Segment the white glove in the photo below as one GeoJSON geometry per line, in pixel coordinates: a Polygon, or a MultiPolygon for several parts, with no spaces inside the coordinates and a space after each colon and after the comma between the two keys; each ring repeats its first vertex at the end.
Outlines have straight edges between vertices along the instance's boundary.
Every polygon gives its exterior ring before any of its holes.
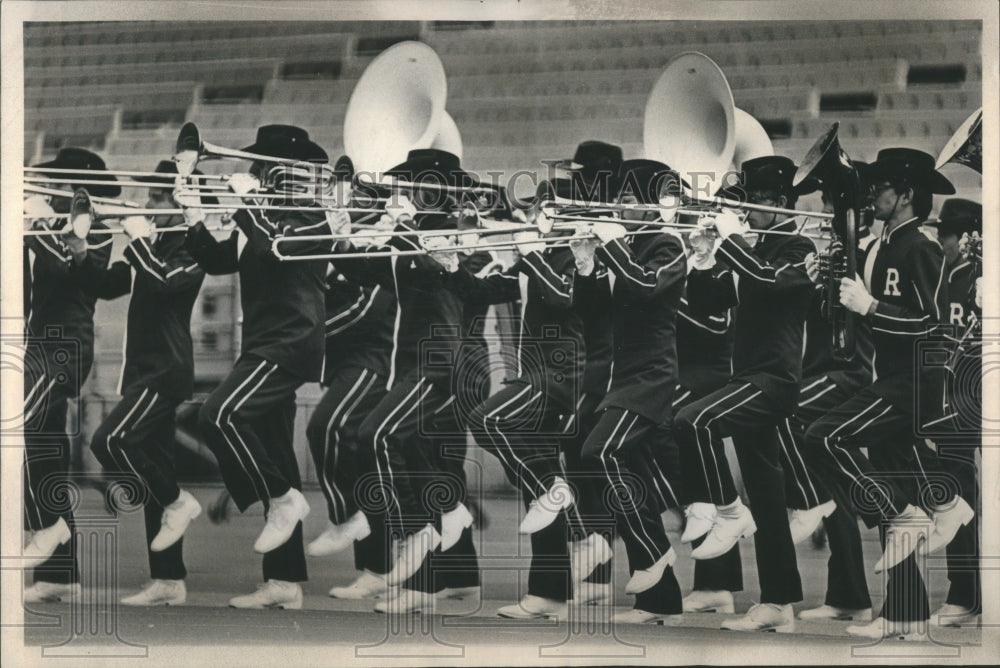
{"type": "Polygon", "coordinates": [[[183,188],[176,188],[173,193],[173,200],[182,208],[184,215],[186,224],[192,226],[199,222],[203,222],[205,218],[205,212],[201,207],[201,196],[189,189],[183,188]]]}
{"type": "Polygon", "coordinates": [[[682,203],[680,197],[673,195],[665,195],[659,198],[659,213],[661,221],[667,223],[673,223],[676,219],[678,215],[678,211],[682,203]]]}
{"type": "Polygon", "coordinates": [[[551,232],[553,226],[553,222],[540,208],[535,217],[534,222],[540,233],[544,235],[551,232]]]}
{"type": "Polygon", "coordinates": [[[746,230],[741,221],[738,215],[728,210],[724,210],[714,216],[713,223],[720,237],[725,239],[732,235],[738,235],[742,236],[746,230]]]}
{"type": "Polygon", "coordinates": [[[804,259],[805,268],[807,275],[811,282],[818,284],[820,283],[819,268],[819,261],[816,253],[810,252],[804,259]]]}
{"type": "Polygon", "coordinates": [[[585,238],[583,239],[572,239],[569,244],[574,257],[578,274],[584,276],[588,276],[593,273],[595,266],[595,262],[594,258],[596,249],[599,244],[598,240],[594,238],[585,238]]]}
{"type": "Polygon", "coordinates": [[[258,191],[262,185],[258,178],[248,173],[237,173],[232,175],[228,178],[227,183],[232,192],[238,195],[244,195],[258,191]]]}
{"type": "Polygon", "coordinates": [[[519,251],[522,256],[528,255],[532,252],[537,252],[542,253],[545,249],[545,243],[541,241],[537,232],[526,231],[515,233],[514,237],[514,241],[517,246],[519,251]]]}
{"type": "Polygon", "coordinates": [[[174,155],[173,159],[176,164],[179,177],[184,178],[192,175],[197,165],[199,158],[198,152],[194,150],[186,150],[174,155]]]}
{"type": "Polygon", "coordinates": [[[25,198],[23,203],[24,213],[30,220],[42,220],[46,228],[50,227],[49,219],[56,215],[54,211],[46,199],[40,195],[33,195],[25,198]]]}
{"type": "Polygon", "coordinates": [[[392,219],[384,213],[377,222],[369,230],[359,230],[355,244],[362,247],[371,246],[383,246],[389,243],[392,237],[388,234],[384,236],[371,236],[371,232],[376,231],[381,231],[390,232],[394,229],[395,225],[392,219]]]}
{"type": "Polygon", "coordinates": [[[326,221],[329,227],[331,234],[335,236],[340,236],[349,234],[351,230],[351,220],[349,214],[341,209],[328,209],[326,212],[326,221]]]}
{"type": "Polygon", "coordinates": [[[404,220],[411,220],[415,217],[417,210],[407,195],[399,194],[393,202],[391,198],[385,207],[385,212],[394,223],[398,223],[404,220]]]}
{"type": "Polygon", "coordinates": [[[974,301],[977,308],[982,309],[982,277],[977,277],[975,283],[974,301]]]}
{"type": "Polygon", "coordinates": [[[610,241],[626,236],[626,230],[624,226],[616,223],[605,223],[596,223],[592,225],[592,231],[604,245],[610,241]]]}
{"type": "Polygon", "coordinates": [[[688,265],[689,272],[693,269],[707,270],[712,268],[715,264],[715,255],[721,243],[717,232],[711,222],[701,223],[689,234],[688,241],[693,252],[688,265]]]}
{"type": "Polygon", "coordinates": [[[421,238],[421,245],[428,250],[431,258],[443,266],[449,273],[453,273],[457,271],[459,266],[459,262],[457,250],[452,236],[433,236],[421,238]]]}
{"type": "Polygon", "coordinates": [[[131,240],[135,240],[139,238],[151,239],[153,232],[153,227],[150,220],[144,216],[132,215],[134,216],[128,216],[122,220],[121,224],[127,235],[131,240]]]}
{"type": "Polygon", "coordinates": [[[867,315],[875,300],[865,287],[862,281],[858,277],[854,278],[842,277],[840,285],[840,300],[841,304],[850,310],[861,315],[867,315]]]}

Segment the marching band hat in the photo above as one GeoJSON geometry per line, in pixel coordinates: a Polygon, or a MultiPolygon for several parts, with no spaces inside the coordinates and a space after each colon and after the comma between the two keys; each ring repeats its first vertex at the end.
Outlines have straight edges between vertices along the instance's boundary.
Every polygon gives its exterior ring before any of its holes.
{"type": "MultiPolygon", "coordinates": [[[[170,189],[174,188],[175,178],[178,173],[177,167],[177,163],[172,160],[160,160],[153,172],[164,175],[163,177],[149,176],[139,176],[135,177],[136,181],[147,183],[152,187],[170,189]]],[[[207,195],[201,195],[201,202],[204,204],[218,204],[217,198],[207,195]]],[[[203,176],[203,173],[196,169],[192,172],[192,176],[203,176]]]]}
{"type": "Polygon", "coordinates": [[[746,161],[741,164],[743,179],[742,187],[744,191],[764,191],[773,190],[797,196],[811,192],[817,188],[818,184],[814,181],[807,179],[797,187],[793,187],[793,179],[797,168],[793,160],[784,156],[773,155],[757,157],[746,161]]]}
{"type": "Polygon", "coordinates": [[[614,200],[620,187],[621,167],[623,160],[622,150],[619,146],[596,140],[590,140],[579,143],[572,159],[561,161],[555,164],[556,168],[563,169],[572,172],[572,176],[563,183],[563,179],[558,178],[552,179],[560,196],[575,200],[587,199],[599,202],[610,202],[614,200]],[[599,185],[599,191],[593,192],[594,184],[599,185]]]}
{"type": "Polygon", "coordinates": [[[924,223],[929,226],[936,227],[939,234],[953,233],[960,237],[965,233],[982,232],[982,205],[974,201],[960,198],[948,198],[942,206],[937,220],[924,223]]]}
{"type": "Polygon", "coordinates": [[[876,161],[869,166],[870,183],[875,184],[883,180],[894,182],[902,179],[922,188],[926,188],[935,194],[955,194],[954,185],[944,176],[935,170],[935,158],[928,153],[910,148],[887,148],[878,152],[876,161]]]}
{"type": "MultiPolygon", "coordinates": [[[[33,166],[37,168],[67,169],[99,171],[107,171],[105,163],[98,155],[82,148],[68,147],[59,150],[56,159],[33,166]]],[[[87,185],[86,189],[90,195],[101,197],[117,197],[121,191],[116,178],[111,175],[94,174],[87,176],[86,180],[97,180],[113,182],[106,185],[87,185]]],[[[66,178],[67,174],[53,173],[48,173],[47,176],[54,179],[61,179],[66,178]]],[[[85,186],[73,185],[74,191],[85,186]]]]}
{"type": "Polygon", "coordinates": [[[296,126],[274,124],[262,126],[258,129],[255,143],[242,149],[243,152],[258,154],[264,156],[308,162],[327,163],[329,159],[325,151],[319,146],[311,141],[307,131],[296,126]]]}
{"type": "Polygon", "coordinates": [[[645,159],[633,159],[624,161],[621,166],[621,182],[619,197],[626,195],[633,195],[641,204],[658,204],[663,195],[681,196],[682,192],[682,181],[678,173],[662,162],[645,159]]]}
{"type": "Polygon", "coordinates": [[[399,177],[412,181],[443,185],[458,188],[471,188],[479,185],[479,179],[473,174],[462,169],[458,155],[438,149],[429,148],[410,150],[404,162],[387,171],[386,175],[399,177]]]}

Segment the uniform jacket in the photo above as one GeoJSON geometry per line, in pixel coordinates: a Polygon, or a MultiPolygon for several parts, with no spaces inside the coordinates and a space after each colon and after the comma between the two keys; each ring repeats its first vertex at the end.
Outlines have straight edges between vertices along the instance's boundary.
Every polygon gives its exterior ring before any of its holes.
{"type": "Polygon", "coordinates": [[[614,324],[610,315],[612,311],[612,294],[609,271],[599,261],[591,277],[577,277],[574,289],[574,304],[582,319],[586,354],[586,365],[583,373],[582,390],[592,397],[603,397],[607,392],[611,378],[613,351],[614,324]]]}
{"type": "Polygon", "coordinates": [[[334,267],[328,275],[325,302],[326,313],[325,324],[325,351],[320,382],[328,386],[336,373],[345,368],[366,368],[385,379],[389,374],[389,359],[392,348],[393,330],[397,308],[394,294],[380,285],[364,286],[349,280],[334,267]]]}
{"type": "MultiPolygon", "coordinates": [[[[226,241],[217,241],[201,223],[194,225],[187,233],[184,246],[208,275],[239,273],[243,316],[241,354],[255,356],[270,361],[305,381],[320,381],[324,350],[326,266],[329,260],[279,261],[272,249],[273,239],[321,234],[329,229],[322,212],[282,211],[271,217],[258,211],[240,210],[233,216],[238,228],[226,241]]],[[[303,240],[296,243],[285,243],[280,250],[287,255],[310,255],[329,252],[330,241],[303,240]]]]}
{"type": "MultiPolygon", "coordinates": [[[[59,384],[69,396],[77,396],[92,367],[94,356],[94,324],[95,298],[84,291],[74,278],[72,256],[67,247],[56,237],[25,235],[24,278],[26,285],[25,320],[27,324],[28,354],[41,354],[45,359],[45,371],[53,378],[65,372],[67,382],[59,384]],[[64,346],[55,346],[42,342],[59,339],[68,343],[64,346]],[[56,350],[66,350],[67,356],[48,354],[56,350]]],[[[88,255],[95,266],[106,267],[111,254],[112,240],[111,235],[92,233],[87,238],[88,255]]],[[[107,229],[101,222],[94,222],[92,230],[107,229]]]]}
{"type": "Polygon", "coordinates": [[[179,401],[190,397],[193,392],[193,347],[190,322],[192,309],[204,277],[204,272],[183,247],[183,238],[175,234],[162,234],[153,245],[146,239],[134,239],[124,250],[125,261],[119,261],[105,268],[89,254],[77,268],[77,275],[85,292],[99,299],[113,299],[131,293],[129,303],[121,372],[119,377],[118,392],[123,395],[133,388],[150,388],[179,401]]]}
{"type": "MultiPolygon", "coordinates": [[[[715,313],[701,312],[690,307],[686,298],[682,298],[678,309],[677,330],[676,336],[679,368],[678,373],[679,385],[701,396],[721,387],[732,377],[733,327],[731,310],[727,308],[715,313]]],[[[718,265],[716,270],[720,273],[729,271],[718,265]]]]}
{"type": "Polygon", "coordinates": [[[669,233],[615,239],[597,248],[596,255],[614,276],[611,313],[614,345],[612,374],[609,389],[599,408],[616,407],[633,411],[658,424],[670,421],[671,404],[678,377],[676,342],[676,324],[677,312],[684,290],[686,274],[686,256],[683,242],[679,235],[669,233]]]}
{"type": "Polygon", "coordinates": [[[586,356],[582,319],[574,306],[574,286],[575,264],[571,251],[564,247],[526,254],[510,268],[504,271],[497,270],[480,279],[462,268],[448,277],[455,291],[467,303],[500,304],[520,299],[522,312],[518,343],[518,378],[531,383],[564,410],[572,410],[578,397],[586,356]]]}
{"type": "MultiPolygon", "coordinates": [[[[795,410],[801,380],[804,325],[814,287],[805,271],[804,260],[815,248],[810,240],[799,235],[782,236],[761,234],[753,248],[740,236],[732,235],[722,241],[715,257],[730,270],[717,274],[710,270],[694,270],[689,274],[687,298],[693,311],[713,313],[734,306],[734,329],[733,376],[735,380],[749,382],[763,391],[780,411],[790,414],[795,410]]],[[[794,230],[796,223],[792,218],[772,228],[778,230],[794,230]]]]}

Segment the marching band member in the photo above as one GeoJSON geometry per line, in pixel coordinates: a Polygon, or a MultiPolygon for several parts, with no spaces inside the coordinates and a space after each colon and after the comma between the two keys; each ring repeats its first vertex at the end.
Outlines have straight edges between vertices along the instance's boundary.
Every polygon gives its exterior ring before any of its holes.
{"type": "MultiPolygon", "coordinates": [[[[442,412],[455,398],[448,390],[459,345],[462,310],[459,298],[449,287],[443,266],[427,255],[395,255],[391,257],[356,258],[348,262],[334,261],[351,279],[367,284],[378,284],[396,293],[397,307],[387,393],[359,425],[360,460],[363,467],[376,473],[361,482],[367,487],[366,498],[378,500],[363,507],[370,523],[401,537],[400,553],[386,580],[389,587],[399,586],[398,594],[375,605],[376,612],[401,613],[416,612],[432,607],[435,593],[444,587],[431,576],[430,553],[452,549],[451,540],[459,540],[471,520],[452,508],[425,507],[425,491],[441,477],[439,455],[442,412]]],[[[423,251],[415,233],[419,230],[442,229],[451,225],[450,208],[455,200],[434,189],[423,211],[418,212],[406,195],[392,194],[398,200],[387,207],[398,231],[412,233],[392,237],[386,246],[372,246],[373,250],[423,251]]],[[[410,151],[406,161],[386,173],[411,182],[418,175],[437,177],[427,184],[459,189],[475,186],[477,178],[461,169],[458,156],[434,148],[410,151]]],[[[352,243],[337,243],[337,252],[351,251],[352,243]]],[[[426,188],[414,194],[427,201],[426,188]]],[[[452,498],[461,498],[462,493],[452,489],[452,498]]],[[[460,484],[450,477],[444,484],[460,484]]]]}
{"type": "MultiPolygon", "coordinates": [[[[124,251],[125,259],[103,269],[99,258],[96,265],[88,252],[75,257],[77,276],[87,293],[101,299],[114,299],[130,293],[123,359],[118,391],[122,398],[93,434],[91,449],[105,471],[135,475],[145,488],[144,510],[151,583],[137,594],[121,599],[122,605],[181,605],[186,601],[185,568],[182,553],[183,535],[191,521],[201,513],[201,506],[189,492],[178,487],[173,465],[176,406],[192,396],[194,379],[193,350],[190,328],[191,312],[205,274],[184,248],[184,237],[178,234],[156,234],[155,227],[168,227],[181,221],[183,216],[165,215],[152,217],[130,216],[121,221],[130,242],[124,251]]],[[[147,203],[148,208],[177,208],[172,198],[173,178],[169,176],[158,185],[152,182],[147,203]]],[[[176,162],[165,160],[156,165],[156,173],[177,175],[176,162]]],[[[202,198],[204,203],[214,203],[214,198],[202,198]]]]}
{"type": "MultiPolygon", "coordinates": [[[[24,496],[26,528],[34,532],[24,551],[24,568],[33,568],[34,584],[24,591],[24,603],[55,601],[80,593],[80,576],[75,554],[73,510],[63,507],[54,494],[70,462],[70,443],[67,434],[67,401],[78,396],[94,360],[94,300],[72,277],[73,253],[88,253],[95,266],[107,266],[112,244],[110,235],[91,234],[84,240],[76,236],[68,224],[65,229],[54,227],[52,235],[26,237],[25,284],[31,287],[29,300],[25,302],[26,336],[25,360],[40,360],[40,364],[27,364],[25,376],[24,429],[25,443],[24,496]]],[[[121,190],[113,177],[98,174],[107,169],[100,156],[80,148],[62,148],[55,159],[35,167],[93,171],[92,180],[109,180],[109,184],[86,186],[95,196],[116,197],[121,190]]],[[[36,213],[40,222],[54,214],[69,214],[69,196],[53,198],[51,207],[39,196],[26,199],[25,213],[36,213]]],[[[53,183],[51,188],[73,192],[75,186],[53,183]]],[[[63,179],[62,173],[49,174],[54,179],[63,179]]],[[[48,225],[37,221],[35,228],[48,225]]],[[[104,226],[96,223],[95,230],[104,226]]]]}
{"type": "Polygon", "coordinates": [[[340,598],[377,596],[385,591],[385,576],[388,571],[380,536],[373,537],[367,518],[359,508],[354,495],[354,487],[358,474],[358,428],[371,409],[375,407],[385,394],[396,309],[395,295],[381,286],[363,286],[350,280],[332,264],[326,282],[326,341],[321,383],[326,389],[308,422],[306,433],[321,489],[327,505],[328,527],[306,547],[306,555],[318,557],[331,555],[348,547],[354,547],[356,565],[361,574],[355,582],[346,587],[332,587],[329,595],[340,598]]]}
{"type": "MultiPolygon", "coordinates": [[[[981,446],[982,344],[979,324],[982,316],[981,302],[977,303],[977,282],[981,273],[980,259],[967,257],[960,247],[963,236],[982,234],[982,205],[970,200],[951,198],[944,202],[937,220],[925,225],[935,228],[943,251],[948,279],[948,322],[955,334],[955,346],[945,383],[945,420],[927,427],[928,434],[935,442],[940,467],[958,483],[960,496],[974,509],[979,507],[978,471],[975,462],[976,451],[981,446]]],[[[946,602],[931,617],[931,623],[940,626],[960,626],[974,621],[981,611],[982,601],[979,582],[980,558],[978,518],[973,517],[968,524],[960,526],[954,539],[946,548],[949,588],[946,602]]]]}
{"type": "MultiPolygon", "coordinates": [[[[241,354],[233,370],[207,398],[198,415],[204,438],[218,460],[226,486],[241,512],[258,500],[264,505],[267,521],[253,548],[263,555],[263,582],[255,593],[231,598],[229,606],[241,608],[302,608],[301,582],[307,578],[301,525],[310,508],[300,490],[301,482],[292,443],[296,390],[303,382],[319,380],[324,344],[324,296],[326,260],[280,262],[272,250],[273,239],[317,234],[328,227],[322,210],[272,212],[243,208],[233,216],[238,228],[226,241],[217,241],[202,223],[202,212],[193,201],[184,211],[191,228],[186,235],[186,249],[207,274],[239,273],[243,316],[241,354]]],[[[238,197],[253,196],[270,168],[269,157],[321,163],[328,161],[325,152],[310,140],[307,131],[293,126],[269,125],[258,129],[256,143],[242,150],[262,156],[251,165],[251,175],[237,174],[229,178],[229,187],[238,197]]],[[[285,253],[314,254],[329,249],[329,242],[303,241],[283,247],[285,253]]],[[[276,187],[287,192],[287,200],[302,204],[309,196],[290,192],[295,187],[287,180],[276,187]]]]}
{"type": "Polygon", "coordinates": [[[849,634],[875,638],[886,636],[912,637],[910,623],[929,619],[926,590],[913,554],[915,548],[928,553],[945,546],[974,514],[969,504],[956,496],[933,508],[934,526],[918,505],[921,485],[928,482],[915,442],[915,419],[940,410],[940,401],[935,401],[936,371],[915,366],[916,342],[920,336],[937,331],[947,306],[943,257],[940,245],[921,233],[919,226],[931,211],[933,193],[954,193],[951,183],[935,170],[932,156],[909,148],[883,149],[867,171],[874,188],[875,219],[886,221],[880,238],[870,245],[865,256],[863,279],[844,277],[840,287],[840,303],[872,323],[877,380],[816,420],[806,432],[806,446],[812,458],[828,475],[851,484],[858,513],[868,527],[879,526],[885,552],[874,570],[888,572],[886,597],[880,616],[869,624],[848,627],[849,634]],[[880,478],[879,471],[892,471],[892,477],[880,478]],[[859,450],[868,446],[868,457],[859,450]]]}
{"type": "MultiPolygon", "coordinates": [[[[594,255],[577,254],[577,281],[587,281],[594,271],[594,256],[599,258],[613,276],[612,311],[614,350],[610,386],[597,411],[597,422],[583,444],[580,462],[590,471],[602,473],[613,494],[580,495],[581,514],[592,514],[588,506],[611,497],[617,531],[626,544],[631,575],[625,593],[638,595],[633,611],[615,616],[617,623],[680,623],[682,609],[680,589],[672,569],[677,557],[667,538],[651,489],[649,471],[630,471],[630,453],[643,445],[662,423],[668,420],[676,376],[675,320],[686,276],[686,257],[682,239],[675,233],[639,234],[657,228],[645,224],[660,216],[659,212],[625,211],[622,216],[634,229],[611,223],[596,223],[591,227],[598,240],[577,242],[594,250],[594,255]],[[632,489],[637,484],[645,486],[645,490],[632,489]]],[[[646,160],[632,160],[622,163],[622,200],[654,205],[660,201],[661,189],[671,179],[679,195],[679,177],[664,164],[646,160]]]]}
{"type": "MultiPolygon", "coordinates": [[[[780,419],[794,411],[801,378],[803,330],[812,284],[804,269],[804,257],[814,250],[812,242],[801,236],[761,235],[753,247],[744,239],[738,218],[729,212],[716,216],[713,224],[722,240],[715,255],[732,271],[717,277],[709,271],[693,270],[688,279],[688,300],[692,308],[711,313],[730,306],[735,307],[734,378],[724,387],[684,407],[673,422],[693,500],[712,502],[717,507],[714,523],[702,544],[691,552],[695,559],[713,558],[729,551],[739,538],[757,533],[755,544],[762,602],[752,607],[745,617],[724,622],[723,629],[794,631],[795,620],[791,604],[802,599],[801,586],[786,513],[782,475],[778,463],[779,447],[774,429],[780,419]],[[722,448],[718,447],[723,436],[732,436],[752,507],[748,510],[740,500],[722,448]]],[[[791,185],[796,166],[789,158],[768,155],[745,162],[742,166],[749,201],[783,207],[793,204],[797,196],[791,185]]],[[[776,213],[751,212],[748,218],[752,230],[795,231],[795,221],[776,213]]]]}
{"type": "Polygon", "coordinates": [[[527,511],[519,532],[531,534],[532,558],[528,581],[528,592],[519,603],[501,608],[497,615],[510,618],[565,616],[566,602],[571,598],[569,553],[566,538],[566,520],[562,511],[570,505],[572,495],[559,467],[558,450],[560,429],[575,405],[574,391],[583,369],[582,321],[573,306],[573,257],[568,248],[547,249],[534,233],[520,232],[515,235],[521,258],[511,268],[477,278],[446,256],[442,258],[450,273],[449,282],[466,303],[505,303],[520,299],[522,312],[518,350],[519,376],[474,409],[469,418],[469,427],[478,445],[498,458],[510,482],[523,492],[527,511]]]}

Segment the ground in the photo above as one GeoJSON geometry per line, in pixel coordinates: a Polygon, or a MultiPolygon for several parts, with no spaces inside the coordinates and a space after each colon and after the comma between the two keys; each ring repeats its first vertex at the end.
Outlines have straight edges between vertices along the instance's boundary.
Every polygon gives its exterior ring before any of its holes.
{"type": "MultiPolygon", "coordinates": [[[[775,661],[822,662],[869,661],[907,657],[924,662],[970,659],[980,643],[980,630],[929,628],[927,642],[864,643],[843,633],[848,622],[799,622],[795,634],[754,634],[719,631],[724,614],[687,614],[681,627],[610,625],[605,612],[594,606],[567,622],[525,622],[496,618],[496,608],[518,599],[527,576],[518,572],[526,567],[527,541],[516,541],[520,504],[513,498],[486,498],[481,501],[490,520],[487,530],[476,534],[484,572],[483,599],[441,602],[435,614],[392,618],[372,612],[372,601],[340,601],[326,596],[330,586],[348,584],[355,576],[350,551],[329,558],[309,560],[309,581],[303,584],[305,602],[303,611],[229,609],[226,604],[231,596],[252,591],[260,579],[260,558],[251,548],[264,520],[258,506],[241,515],[231,508],[229,521],[215,526],[204,515],[191,526],[185,540],[188,604],[182,607],[128,608],[114,604],[122,596],[136,591],[148,578],[141,513],[125,513],[110,521],[97,492],[84,491],[79,518],[91,535],[118,535],[117,566],[86,572],[84,601],[80,605],[58,604],[33,605],[25,613],[24,639],[30,656],[130,656],[170,662],[203,663],[216,654],[243,662],[294,661],[295,665],[326,664],[402,665],[408,662],[501,664],[530,661],[548,663],[681,663],[717,661],[746,662],[765,656],[775,661]],[[105,589],[93,587],[101,582],[112,583],[105,589]]],[[[805,599],[795,610],[822,604],[825,591],[827,550],[814,548],[808,541],[797,548],[805,599]]],[[[745,591],[736,595],[737,612],[743,612],[756,600],[757,588],[752,544],[743,541],[745,591]]],[[[932,559],[928,565],[933,610],[943,603],[947,588],[943,559],[932,559]]],[[[306,523],[307,540],[320,532],[325,524],[325,506],[319,491],[308,491],[312,512],[306,523]]],[[[676,572],[685,592],[691,587],[693,568],[689,547],[670,534],[679,554],[676,572]]],[[[621,543],[616,552],[616,605],[623,611],[632,601],[622,591],[628,575],[621,543]]],[[[865,532],[866,562],[873,565],[880,553],[875,532],[865,532]]],[[[215,499],[220,488],[209,486],[191,489],[205,508],[215,499]]],[[[882,597],[882,580],[870,572],[868,582],[877,607],[882,597]]],[[[93,552],[116,543],[102,540],[90,543],[93,552]]]]}

